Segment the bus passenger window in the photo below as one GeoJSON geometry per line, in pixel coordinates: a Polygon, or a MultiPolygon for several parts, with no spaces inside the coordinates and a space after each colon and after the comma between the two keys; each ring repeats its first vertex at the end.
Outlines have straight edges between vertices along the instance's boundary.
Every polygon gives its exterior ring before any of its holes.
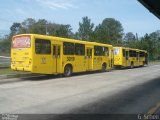
{"type": "Polygon", "coordinates": [[[85,53],[85,45],[84,44],[80,44],[76,43],[75,46],[75,55],[84,55],[85,53]]]}
{"type": "Polygon", "coordinates": [[[137,52],[135,50],[133,53],[133,57],[137,57],[137,52]]]}
{"type": "Polygon", "coordinates": [[[145,53],[144,52],[140,52],[140,57],[145,57],[145,53]]]}
{"type": "Polygon", "coordinates": [[[123,50],[123,57],[127,56],[126,55],[126,53],[124,49],[123,50]]]}
{"type": "Polygon", "coordinates": [[[56,46],[54,44],[53,49],[53,56],[57,55],[56,54],[56,46]]]}
{"type": "Polygon", "coordinates": [[[126,60],[130,59],[129,58],[129,51],[126,51],[126,60]]]}
{"type": "Polygon", "coordinates": [[[58,56],[60,56],[60,46],[58,46],[58,56]]]}
{"type": "Polygon", "coordinates": [[[105,56],[109,56],[109,51],[107,47],[103,47],[103,55],[105,56]]]}
{"type": "Polygon", "coordinates": [[[137,56],[137,52],[133,50],[130,50],[129,52],[129,56],[132,57],[136,57],[137,56]]]}
{"type": "Polygon", "coordinates": [[[94,55],[97,56],[102,56],[103,54],[103,48],[100,46],[94,46],[94,55]]]}
{"type": "Polygon", "coordinates": [[[93,49],[89,48],[87,50],[87,56],[88,58],[92,58],[92,50],[93,49]]]}
{"type": "Polygon", "coordinates": [[[137,52],[137,61],[139,58],[139,52],[137,52]]]}
{"type": "Polygon", "coordinates": [[[120,51],[120,48],[114,48],[114,55],[119,55],[120,51]]]}
{"type": "Polygon", "coordinates": [[[66,55],[74,55],[74,43],[66,42],[64,42],[63,45],[63,54],[66,55]]]}
{"type": "Polygon", "coordinates": [[[36,39],[35,42],[35,50],[36,54],[51,54],[51,44],[50,40],[38,39],[36,39]]]}

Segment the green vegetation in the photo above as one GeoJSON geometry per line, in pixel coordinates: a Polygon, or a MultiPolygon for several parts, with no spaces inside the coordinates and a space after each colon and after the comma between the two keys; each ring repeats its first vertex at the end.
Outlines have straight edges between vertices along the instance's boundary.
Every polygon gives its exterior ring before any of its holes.
{"type": "Polygon", "coordinates": [[[6,68],[10,67],[10,63],[5,63],[1,64],[0,62],[0,68],[6,68]]]}
{"type": "Polygon", "coordinates": [[[14,74],[16,72],[14,71],[9,68],[0,68],[0,75],[9,74],[14,74]]]}
{"type": "Polygon", "coordinates": [[[156,60],[152,61],[149,61],[149,65],[156,65],[160,64],[160,60],[156,60]]]}
{"type": "MultiPolygon", "coordinates": [[[[140,38],[139,38],[137,32],[135,36],[132,32],[124,33],[122,24],[117,20],[113,18],[105,18],[99,25],[95,26],[95,25],[91,20],[91,19],[86,16],[81,19],[83,20],[79,22],[79,28],[77,32],[73,33],[72,30],[71,26],[68,24],[66,25],[54,23],[48,21],[44,19],[34,20],[36,19],[29,18],[25,20],[21,23],[17,23],[17,22],[13,23],[11,27],[10,28],[10,34],[5,36],[2,41],[1,39],[0,42],[0,55],[10,56],[11,39],[13,35],[25,33],[31,33],[55,36],[70,38],[73,38],[82,40],[98,42],[111,44],[115,46],[124,46],[133,48],[137,48],[147,50],[149,54],[149,60],[155,60],[160,59],[160,30],[147,34],[140,38]]],[[[138,30],[139,26],[137,26],[138,30]]]]}

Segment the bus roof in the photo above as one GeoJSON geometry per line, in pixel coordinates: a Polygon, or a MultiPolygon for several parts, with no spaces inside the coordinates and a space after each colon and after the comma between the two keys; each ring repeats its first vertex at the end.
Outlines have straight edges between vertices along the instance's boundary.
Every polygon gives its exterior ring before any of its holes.
{"type": "Polygon", "coordinates": [[[120,48],[129,50],[133,50],[143,52],[147,53],[147,51],[145,50],[137,49],[126,47],[113,47],[116,48],[120,48]]]}
{"type": "Polygon", "coordinates": [[[57,40],[68,42],[72,42],[86,44],[96,45],[105,46],[111,47],[113,46],[109,44],[105,44],[96,42],[91,42],[79,40],[69,38],[65,38],[52,36],[43,35],[37,34],[19,34],[14,36],[13,35],[13,39],[15,37],[29,35],[35,37],[39,37],[39,38],[52,40],[53,39],[59,41],[57,40]]]}

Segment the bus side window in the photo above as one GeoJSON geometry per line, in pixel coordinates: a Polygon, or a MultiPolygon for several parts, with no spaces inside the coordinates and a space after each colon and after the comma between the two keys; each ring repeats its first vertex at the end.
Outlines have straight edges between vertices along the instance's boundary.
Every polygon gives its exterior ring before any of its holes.
{"type": "Polygon", "coordinates": [[[97,56],[102,56],[103,54],[103,47],[99,46],[94,46],[94,55],[97,56]]]}
{"type": "Polygon", "coordinates": [[[105,56],[109,56],[109,51],[107,47],[104,47],[103,55],[105,56]]]}
{"type": "Polygon", "coordinates": [[[90,52],[88,48],[87,51],[87,55],[88,59],[90,55],[89,51],[90,52]]]}
{"type": "Polygon", "coordinates": [[[36,39],[35,42],[35,50],[36,54],[51,54],[51,41],[50,40],[40,39],[36,39]]]}
{"type": "Polygon", "coordinates": [[[145,57],[145,53],[144,52],[140,52],[140,57],[145,57]]]}
{"type": "Polygon", "coordinates": [[[123,50],[123,57],[126,57],[126,53],[124,49],[123,50]]]}
{"type": "Polygon", "coordinates": [[[133,51],[133,57],[137,57],[137,52],[135,51],[133,51]]]}
{"type": "Polygon", "coordinates": [[[139,58],[139,52],[137,52],[137,61],[139,58]]]}
{"type": "Polygon", "coordinates": [[[75,43],[75,55],[77,55],[84,56],[85,54],[85,45],[83,44],[75,43]]]}
{"type": "Polygon", "coordinates": [[[92,58],[92,49],[90,49],[90,58],[92,58]]]}
{"type": "Polygon", "coordinates": [[[74,43],[68,42],[64,42],[63,45],[63,54],[66,55],[74,55],[75,50],[73,49],[75,48],[74,43]]]}
{"type": "Polygon", "coordinates": [[[60,46],[58,46],[58,48],[57,53],[59,59],[60,56],[60,46]]]}
{"type": "Polygon", "coordinates": [[[130,59],[129,58],[129,51],[126,51],[126,60],[130,59]]]}
{"type": "Polygon", "coordinates": [[[60,46],[56,45],[53,45],[53,55],[55,58],[59,58],[60,56],[60,46]]]}
{"type": "Polygon", "coordinates": [[[53,49],[53,56],[56,57],[56,46],[54,44],[53,49]]]}
{"type": "Polygon", "coordinates": [[[132,57],[132,51],[130,49],[129,53],[129,57],[132,57]]]}
{"type": "Polygon", "coordinates": [[[91,48],[87,48],[87,56],[88,58],[92,58],[92,49],[91,48]]]}

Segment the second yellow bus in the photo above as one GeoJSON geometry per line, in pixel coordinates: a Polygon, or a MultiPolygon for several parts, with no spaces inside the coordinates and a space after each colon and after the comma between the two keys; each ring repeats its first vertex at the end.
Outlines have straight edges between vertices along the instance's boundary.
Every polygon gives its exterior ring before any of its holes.
{"type": "Polygon", "coordinates": [[[132,68],[134,67],[143,66],[147,64],[148,64],[147,57],[147,51],[143,50],[129,48],[123,47],[114,47],[114,66],[118,68],[124,67],[128,67],[132,68]]]}

